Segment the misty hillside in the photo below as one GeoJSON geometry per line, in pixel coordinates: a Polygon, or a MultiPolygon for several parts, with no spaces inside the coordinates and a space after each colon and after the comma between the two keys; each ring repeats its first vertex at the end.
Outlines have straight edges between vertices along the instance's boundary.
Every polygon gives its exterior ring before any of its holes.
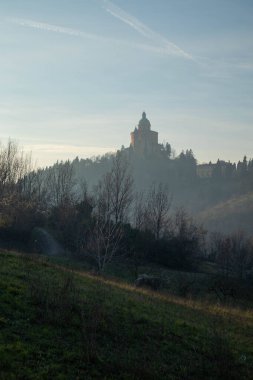
{"type": "Polygon", "coordinates": [[[211,231],[218,231],[229,232],[235,230],[242,230],[246,232],[251,235],[253,230],[253,193],[249,193],[231,198],[225,202],[221,202],[216,205],[207,208],[201,212],[197,216],[198,220],[203,223],[206,228],[211,231]]]}
{"type": "MultiPolygon", "coordinates": [[[[202,165],[198,165],[193,153],[191,150],[172,158],[168,156],[164,147],[161,147],[160,157],[154,156],[145,157],[129,154],[129,148],[120,151],[120,153],[128,163],[130,172],[132,173],[134,181],[134,191],[143,193],[147,192],[154,183],[163,184],[166,188],[168,194],[171,198],[171,209],[183,208],[195,216],[199,221],[212,230],[217,226],[220,231],[227,232],[231,232],[238,229],[244,229],[248,232],[252,232],[251,203],[251,195],[253,179],[252,174],[252,161],[246,162],[243,171],[241,168],[242,163],[237,164],[239,169],[235,170],[236,164],[227,164],[223,167],[218,164],[212,165],[214,169],[212,176],[208,177],[201,177],[198,173],[202,165]]],[[[107,155],[91,158],[93,159],[81,159],[77,158],[70,163],[73,170],[73,175],[75,179],[75,191],[79,192],[84,183],[91,190],[96,186],[103,176],[111,169],[114,155],[108,153],[107,155]]],[[[44,171],[45,175],[51,171],[58,168],[59,162],[44,171]]]]}

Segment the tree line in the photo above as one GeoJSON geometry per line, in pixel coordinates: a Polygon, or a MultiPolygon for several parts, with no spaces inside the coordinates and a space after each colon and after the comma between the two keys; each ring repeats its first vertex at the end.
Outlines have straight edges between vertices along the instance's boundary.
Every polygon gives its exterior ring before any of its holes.
{"type": "Polygon", "coordinates": [[[142,191],[136,190],[131,164],[121,150],[110,158],[110,164],[95,186],[90,188],[84,178],[77,178],[74,165],[70,161],[60,162],[46,169],[34,169],[30,155],[25,155],[15,142],[10,140],[7,145],[0,148],[0,242],[2,246],[46,253],[49,249],[52,239],[57,242],[59,249],[74,256],[91,261],[99,273],[103,272],[108,264],[116,257],[122,257],[130,260],[137,266],[146,261],[174,268],[189,269],[194,267],[196,260],[207,258],[214,261],[226,275],[235,274],[242,278],[252,267],[252,242],[241,234],[234,236],[224,236],[217,234],[208,241],[206,231],[182,208],[172,209],[173,197],[166,183],[155,182],[142,191]]]}

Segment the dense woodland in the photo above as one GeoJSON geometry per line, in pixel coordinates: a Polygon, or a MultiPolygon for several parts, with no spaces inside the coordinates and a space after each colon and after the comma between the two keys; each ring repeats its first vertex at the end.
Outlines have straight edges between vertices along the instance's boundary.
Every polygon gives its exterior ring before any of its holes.
{"type": "Polygon", "coordinates": [[[200,202],[213,203],[217,198],[222,199],[238,193],[244,193],[250,190],[253,177],[251,168],[252,162],[243,161],[243,167],[223,177],[218,169],[214,177],[207,179],[201,179],[196,177],[196,161],[192,152],[188,151],[172,159],[165,146],[159,159],[137,159],[127,157],[128,151],[123,149],[115,155],[108,155],[92,159],[61,162],[44,169],[33,169],[31,157],[24,154],[15,142],[11,141],[6,145],[1,147],[0,158],[0,241],[2,247],[13,248],[40,253],[53,254],[66,252],[74,257],[91,261],[98,272],[103,272],[108,264],[118,257],[130,260],[136,268],[144,262],[153,263],[182,270],[194,270],[198,260],[208,260],[218,265],[221,273],[243,279],[250,277],[253,263],[252,238],[241,230],[235,230],[228,234],[223,234],[219,231],[210,233],[189,211],[185,206],[184,197],[188,196],[192,206],[200,196],[200,202]]]}

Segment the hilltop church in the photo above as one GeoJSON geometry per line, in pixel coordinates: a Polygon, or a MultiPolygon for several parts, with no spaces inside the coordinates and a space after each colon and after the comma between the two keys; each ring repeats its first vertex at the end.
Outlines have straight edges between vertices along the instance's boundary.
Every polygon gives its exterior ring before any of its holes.
{"type": "Polygon", "coordinates": [[[134,130],[130,135],[131,135],[130,149],[135,153],[141,156],[154,156],[159,152],[160,148],[160,144],[158,144],[158,132],[151,130],[151,123],[147,118],[145,112],[143,112],[142,117],[138,124],[138,129],[136,126],[134,130]]]}

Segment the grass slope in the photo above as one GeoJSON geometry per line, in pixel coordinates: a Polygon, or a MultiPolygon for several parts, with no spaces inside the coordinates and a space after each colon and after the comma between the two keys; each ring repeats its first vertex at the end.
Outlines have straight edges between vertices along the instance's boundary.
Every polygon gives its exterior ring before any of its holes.
{"type": "Polygon", "coordinates": [[[43,258],[1,252],[0,257],[0,380],[24,379],[251,379],[253,371],[253,312],[221,308],[194,302],[188,302],[182,299],[153,293],[146,290],[138,290],[124,283],[91,276],[87,273],[72,272],[66,268],[54,265],[43,258]]]}

